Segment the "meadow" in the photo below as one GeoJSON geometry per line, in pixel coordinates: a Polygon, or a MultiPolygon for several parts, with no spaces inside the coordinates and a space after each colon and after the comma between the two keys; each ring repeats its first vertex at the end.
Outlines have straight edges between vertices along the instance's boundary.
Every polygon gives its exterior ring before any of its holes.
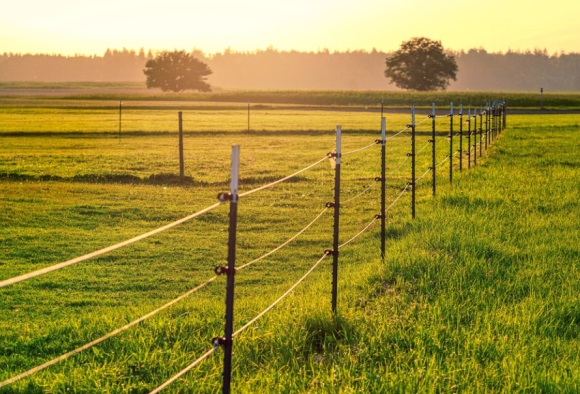
{"type": "MultiPolygon", "coordinates": [[[[448,164],[437,167],[437,197],[432,198],[429,175],[418,186],[417,219],[411,220],[409,192],[388,213],[386,260],[380,261],[378,225],[340,251],[338,316],[330,314],[330,258],[285,300],[235,340],[233,388],[237,392],[577,392],[580,388],[580,287],[578,241],[578,114],[508,116],[508,128],[470,170],[454,168],[454,183],[449,185],[448,164]]],[[[352,238],[379,212],[380,147],[376,145],[355,153],[380,138],[380,110],[356,111],[265,105],[252,108],[249,131],[245,106],[179,101],[134,100],[124,103],[120,136],[117,103],[86,98],[8,98],[0,111],[0,181],[2,185],[0,219],[0,280],[54,264],[139,235],[214,204],[217,193],[227,191],[231,145],[241,145],[241,193],[285,176],[319,160],[334,149],[334,126],[343,125],[343,153],[342,180],[341,241],[352,238]],[[184,113],[186,181],[177,180],[177,109],[184,113]]],[[[223,205],[198,218],[136,244],[32,280],[0,288],[0,382],[84,344],[134,320],[211,278],[214,266],[224,264],[227,254],[227,206],[223,205]]],[[[223,334],[224,278],[220,277],[193,295],[119,335],[29,377],[0,388],[0,392],[149,392],[211,348],[211,338],[223,334]]],[[[331,163],[327,160],[287,182],[239,200],[238,262],[243,265],[278,246],[310,223],[332,199],[334,182],[331,163]]],[[[332,244],[332,213],[328,211],[292,244],[236,274],[235,329],[249,321],[294,284],[332,244]]],[[[410,137],[404,130],[410,119],[409,112],[387,114],[388,201],[394,201],[410,178],[410,137]]],[[[222,358],[220,350],[169,387],[166,392],[214,392],[220,390],[222,358]]],[[[418,115],[417,174],[423,175],[430,165],[430,118],[418,115]]],[[[446,160],[449,117],[437,116],[437,163],[446,160]]]]}

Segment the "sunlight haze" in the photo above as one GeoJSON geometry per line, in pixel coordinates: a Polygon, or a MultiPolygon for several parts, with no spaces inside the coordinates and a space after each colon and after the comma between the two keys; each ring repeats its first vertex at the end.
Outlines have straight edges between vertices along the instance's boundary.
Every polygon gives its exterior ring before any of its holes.
{"type": "Polygon", "coordinates": [[[530,1],[516,0],[468,0],[460,3],[448,0],[433,2],[425,0],[398,1],[388,0],[305,0],[285,1],[261,0],[204,2],[183,0],[145,1],[102,0],[98,2],[78,0],[22,0],[6,3],[0,15],[0,52],[100,55],[108,49],[199,49],[207,53],[223,52],[227,47],[237,51],[250,51],[272,47],[281,50],[316,51],[326,49],[333,51],[360,50],[396,50],[401,42],[415,36],[423,36],[442,41],[445,48],[455,50],[481,48],[492,51],[547,49],[549,53],[561,52],[580,52],[580,1],[559,0],[531,5],[530,1]]]}

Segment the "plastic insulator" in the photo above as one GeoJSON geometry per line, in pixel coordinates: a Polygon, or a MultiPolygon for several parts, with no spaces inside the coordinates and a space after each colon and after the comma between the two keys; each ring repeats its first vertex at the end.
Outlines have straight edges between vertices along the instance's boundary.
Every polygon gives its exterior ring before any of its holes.
{"type": "Polygon", "coordinates": [[[375,140],[375,144],[381,144],[386,141],[383,140],[377,139],[375,140]]]}
{"type": "MultiPolygon", "coordinates": [[[[219,276],[220,275],[225,274],[229,274],[230,270],[228,267],[224,266],[216,266],[214,269],[214,273],[219,276]]],[[[235,268],[233,271],[234,275],[235,273],[235,268]]]]}
{"type": "Polygon", "coordinates": [[[327,155],[328,158],[335,158],[337,157],[337,153],[332,152],[328,152],[327,155]]]}
{"type": "Polygon", "coordinates": [[[384,216],[380,214],[376,214],[375,217],[375,219],[382,219],[383,217],[384,216]]]}
{"type": "Polygon", "coordinates": [[[432,114],[428,115],[428,118],[432,119],[437,117],[435,116],[437,115],[433,115],[432,114]]]}
{"type": "Polygon", "coordinates": [[[213,337],[211,341],[213,346],[216,348],[220,346],[229,345],[227,344],[231,345],[233,341],[228,341],[226,338],[222,337],[213,337]]]}
{"type": "Polygon", "coordinates": [[[375,182],[378,182],[383,181],[383,178],[381,177],[376,177],[374,178],[375,182]]]}
{"type": "Polygon", "coordinates": [[[233,198],[232,197],[230,193],[226,193],[222,192],[217,195],[217,199],[221,202],[223,203],[224,202],[229,201],[233,198]]]}
{"type": "Polygon", "coordinates": [[[337,253],[333,250],[329,249],[325,249],[324,254],[327,255],[334,255],[337,253]]]}
{"type": "Polygon", "coordinates": [[[336,204],[333,202],[328,202],[325,204],[326,208],[331,208],[335,207],[336,204]]]}
{"type": "Polygon", "coordinates": [[[408,157],[412,157],[413,155],[413,153],[407,153],[406,156],[408,157]]]}
{"type": "Polygon", "coordinates": [[[429,143],[433,143],[435,141],[431,139],[428,140],[429,143]]]}

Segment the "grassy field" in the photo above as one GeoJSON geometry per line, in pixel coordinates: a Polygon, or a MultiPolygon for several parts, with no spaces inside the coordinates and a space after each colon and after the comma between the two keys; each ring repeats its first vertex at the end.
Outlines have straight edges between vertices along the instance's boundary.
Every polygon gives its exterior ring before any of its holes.
{"type": "MultiPolygon", "coordinates": [[[[524,116],[508,116],[508,129],[472,170],[455,171],[453,185],[448,184],[448,165],[438,166],[438,197],[431,197],[429,176],[419,184],[417,219],[411,220],[408,194],[389,212],[386,262],[379,261],[378,225],[341,251],[338,318],[330,314],[330,259],[326,259],[297,291],[235,340],[233,388],[237,392],[576,392],[580,389],[578,211],[578,115],[524,116]]],[[[0,112],[0,180],[2,184],[0,222],[0,280],[85,254],[151,230],[215,203],[217,193],[227,191],[231,144],[241,144],[241,193],[289,174],[324,157],[334,146],[333,126],[343,124],[343,152],[370,145],[378,137],[378,113],[260,109],[249,132],[245,131],[246,114],[242,108],[184,112],[187,183],[177,183],[176,108],[128,108],[123,135],[119,140],[113,103],[107,111],[83,100],[53,113],[44,105],[5,106],[0,112]]],[[[213,276],[213,267],[226,262],[227,206],[222,206],[201,217],[142,242],[41,277],[0,289],[0,382],[88,342],[147,313],[213,276]]],[[[0,388],[0,392],[149,392],[210,348],[210,338],[223,333],[224,278],[219,278],[204,289],[146,321],[90,349],[9,386],[0,388]]],[[[316,217],[332,199],[333,172],[327,160],[291,181],[241,199],[238,244],[238,265],[254,259],[284,242],[316,217]]],[[[236,329],[273,302],[309,269],[332,244],[332,213],[327,211],[315,225],[284,249],[236,274],[236,329]]],[[[341,241],[351,238],[379,212],[379,146],[374,146],[343,158],[342,202],[371,186],[371,190],[341,209],[341,241]]],[[[222,357],[220,351],[171,386],[167,392],[214,392],[220,390],[222,357]]],[[[388,143],[388,201],[393,201],[409,179],[410,169],[404,155],[411,150],[409,136],[406,132],[388,143]]],[[[430,120],[418,117],[418,176],[430,166],[430,120]]],[[[438,117],[438,163],[446,157],[448,118],[438,117]]],[[[389,137],[402,130],[410,120],[408,114],[387,115],[389,137]]]]}
{"type": "Polygon", "coordinates": [[[546,110],[557,109],[580,110],[580,92],[545,92],[541,98],[539,92],[486,92],[464,91],[433,92],[379,91],[359,91],[265,90],[226,90],[209,93],[164,93],[157,89],[147,90],[144,84],[136,83],[58,83],[2,82],[0,86],[0,102],[17,97],[21,94],[35,94],[41,96],[50,96],[53,100],[65,99],[75,101],[85,99],[100,101],[120,100],[162,102],[166,101],[240,103],[291,105],[355,107],[378,107],[382,101],[386,107],[407,107],[414,104],[420,107],[430,107],[433,102],[439,106],[447,106],[452,101],[458,106],[461,102],[464,106],[485,104],[485,101],[502,99],[506,100],[511,108],[539,109],[542,105],[546,110]]]}

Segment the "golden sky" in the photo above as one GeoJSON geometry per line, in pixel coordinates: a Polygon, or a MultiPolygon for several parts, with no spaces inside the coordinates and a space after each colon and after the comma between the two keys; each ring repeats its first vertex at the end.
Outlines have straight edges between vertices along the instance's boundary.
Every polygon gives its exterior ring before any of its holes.
{"type": "Polygon", "coordinates": [[[106,49],[200,49],[207,53],[220,52],[227,48],[240,51],[250,51],[272,47],[282,50],[316,51],[324,49],[335,50],[396,50],[401,42],[415,36],[424,36],[441,41],[445,48],[456,50],[482,47],[490,51],[547,49],[550,54],[561,51],[580,52],[580,0],[531,1],[527,0],[437,0],[220,0],[14,0],[1,0],[0,25],[0,52],[102,55],[106,49]]]}

